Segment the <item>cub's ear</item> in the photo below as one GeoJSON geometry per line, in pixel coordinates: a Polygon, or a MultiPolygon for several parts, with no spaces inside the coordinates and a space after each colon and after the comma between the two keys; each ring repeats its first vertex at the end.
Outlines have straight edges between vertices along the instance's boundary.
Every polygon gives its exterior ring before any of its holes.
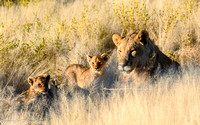
{"type": "Polygon", "coordinates": [[[90,62],[92,58],[92,56],[87,55],[87,61],[90,62]]]}
{"type": "Polygon", "coordinates": [[[117,34],[114,34],[112,37],[112,39],[114,43],[117,47],[121,44],[122,37],[117,34]]]}
{"type": "Polygon", "coordinates": [[[141,30],[137,35],[137,39],[139,39],[143,45],[146,45],[147,44],[149,39],[149,35],[147,31],[145,30],[141,30]]]}
{"type": "Polygon", "coordinates": [[[29,77],[28,78],[28,83],[32,86],[35,80],[35,78],[31,76],[29,77]]]}
{"type": "Polygon", "coordinates": [[[46,80],[48,83],[50,79],[50,75],[48,74],[44,74],[43,76],[46,80]]]}
{"type": "Polygon", "coordinates": [[[103,53],[101,56],[101,58],[105,61],[107,61],[109,57],[108,56],[106,53],[103,53]]]}

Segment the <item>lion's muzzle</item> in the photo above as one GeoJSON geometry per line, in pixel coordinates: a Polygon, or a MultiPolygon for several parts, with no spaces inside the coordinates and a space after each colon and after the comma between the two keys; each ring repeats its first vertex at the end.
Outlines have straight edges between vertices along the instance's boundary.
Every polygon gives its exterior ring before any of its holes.
{"type": "Polygon", "coordinates": [[[49,92],[42,92],[43,95],[45,95],[49,92]]]}
{"type": "Polygon", "coordinates": [[[123,63],[124,64],[119,64],[118,69],[123,72],[127,72],[127,73],[131,72],[133,68],[130,66],[123,63]]]}

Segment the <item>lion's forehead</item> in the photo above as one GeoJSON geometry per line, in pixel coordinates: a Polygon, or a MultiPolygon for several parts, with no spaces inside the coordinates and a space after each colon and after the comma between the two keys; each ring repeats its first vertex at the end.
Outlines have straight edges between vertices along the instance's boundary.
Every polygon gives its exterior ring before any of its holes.
{"type": "Polygon", "coordinates": [[[132,45],[137,43],[138,41],[136,40],[138,40],[136,36],[138,35],[136,34],[133,34],[129,35],[122,39],[122,43],[124,43],[128,45],[128,46],[132,46],[132,45]]]}
{"type": "Polygon", "coordinates": [[[45,78],[41,77],[37,77],[35,80],[35,83],[38,84],[38,83],[45,84],[45,78]]]}
{"type": "Polygon", "coordinates": [[[130,41],[131,40],[127,41],[123,41],[118,49],[122,51],[126,52],[130,51],[133,47],[137,45],[137,44],[134,40],[130,41]]]}
{"type": "Polygon", "coordinates": [[[128,34],[125,38],[124,36],[123,39],[127,39],[134,38],[138,35],[134,33],[129,35],[128,34]]]}
{"type": "Polygon", "coordinates": [[[92,62],[96,63],[104,61],[103,60],[100,56],[100,55],[96,56],[95,55],[92,59],[92,62]]]}

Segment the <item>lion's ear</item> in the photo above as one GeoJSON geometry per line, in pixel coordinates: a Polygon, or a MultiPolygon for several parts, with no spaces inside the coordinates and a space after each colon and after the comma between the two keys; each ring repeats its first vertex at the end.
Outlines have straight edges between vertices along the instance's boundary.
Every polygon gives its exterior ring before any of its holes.
{"type": "Polygon", "coordinates": [[[146,30],[142,30],[137,34],[137,38],[141,41],[143,45],[146,45],[148,41],[149,37],[149,35],[147,31],[146,30]]]}
{"type": "Polygon", "coordinates": [[[92,58],[92,56],[87,55],[87,61],[90,62],[92,58]]]}
{"type": "Polygon", "coordinates": [[[48,83],[50,79],[50,75],[49,74],[46,74],[42,76],[45,77],[45,78],[48,83]]]}
{"type": "Polygon", "coordinates": [[[101,58],[105,61],[107,61],[109,57],[108,56],[106,53],[103,53],[101,56],[101,58]]]}
{"type": "Polygon", "coordinates": [[[31,76],[29,77],[28,78],[28,83],[32,86],[35,80],[35,78],[31,76]]]}
{"type": "Polygon", "coordinates": [[[54,86],[59,89],[60,87],[60,86],[55,78],[51,81],[54,86]]]}
{"type": "Polygon", "coordinates": [[[114,43],[117,47],[121,44],[122,37],[117,34],[114,34],[112,37],[112,39],[114,43]]]}

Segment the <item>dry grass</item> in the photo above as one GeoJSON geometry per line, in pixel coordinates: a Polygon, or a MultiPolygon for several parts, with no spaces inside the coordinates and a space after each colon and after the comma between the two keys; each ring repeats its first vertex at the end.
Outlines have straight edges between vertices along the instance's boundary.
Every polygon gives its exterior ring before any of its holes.
{"type": "Polygon", "coordinates": [[[146,124],[200,124],[200,90],[199,82],[200,70],[198,64],[200,61],[200,56],[199,52],[200,48],[200,4],[193,0],[169,0],[150,0],[152,1],[138,0],[133,1],[125,0],[123,2],[115,0],[101,0],[97,1],[91,0],[80,0],[67,2],[63,0],[57,1],[53,0],[39,1],[31,3],[22,5],[15,5],[7,7],[0,6],[0,103],[1,107],[0,112],[0,121],[4,120],[18,120],[22,121],[27,120],[45,120],[45,124],[146,124]],[[97,92],[86,100],[82,97],[77,95],[74,99],[70,100],[66,98],[66,94],[61,92],[59,98],[49,108],[49,114],[42,118],[43,109],[37,107],[43,106],[43,102],[39,102],[33,108],[34,112],[27,110],[18,111],[17,107],[13,106],[17,95],[26,90],[29,86],[27,82],[27,77],[47,73],[61,81],[63,72],[68,65],[74,63],[79,63],[87,65],[86,58],[86,54],[93,55],[102,53],[105,52],[113,52],[107,66],[107,73],[103,78],[95,82],[101,86],[109,87],[113,85],[118,90],[113,90],[108,97],[99,97],[97,92]],[[111,40],[112,34],[117,33],[124,35],[132,31],[137,31],[141,29],[149,30],[150,36],[161,49],[166,54],[188,68],[183,68],[183,75],[174,77],[168,76],[162,77],[157,81],[155,85],[146,84],[137,89],[131,84],[120,83],[116,78],[118,74],[115,47],[111,40]],[[10,104],[12,108],[2,107],[6,102],[10,104]],[[122,90],[118,89],[126,88],[122,90]]]}

